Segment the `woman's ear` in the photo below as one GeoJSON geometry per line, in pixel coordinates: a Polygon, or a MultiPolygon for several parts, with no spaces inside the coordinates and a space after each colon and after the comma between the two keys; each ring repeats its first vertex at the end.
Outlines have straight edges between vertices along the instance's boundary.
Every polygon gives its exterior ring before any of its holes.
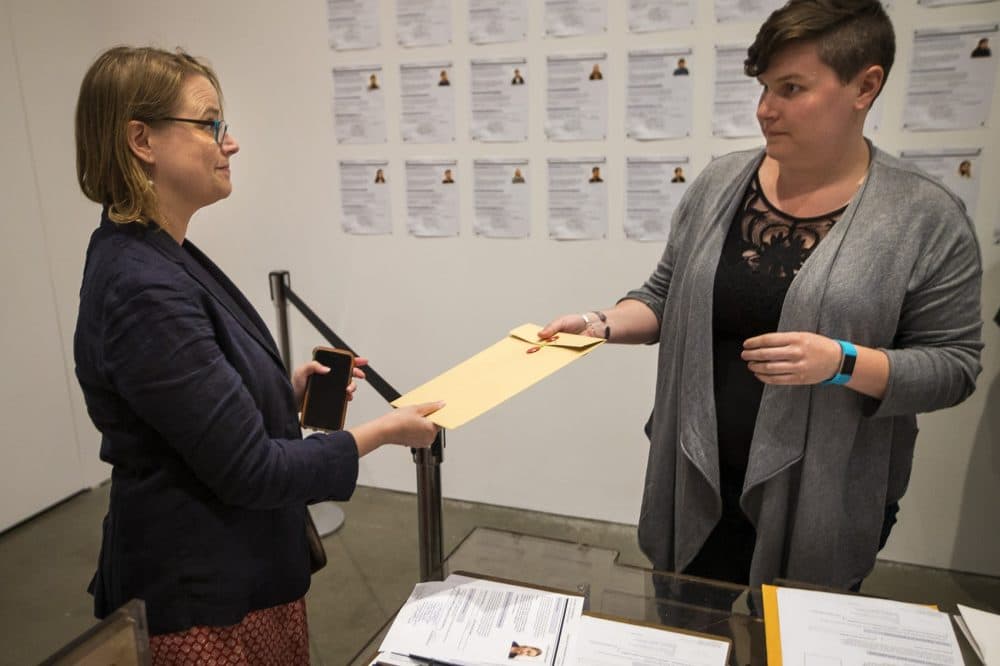
{"type": "Polygon", "coordinates": [[[885,73],[883,68],[879,65],[872,65],[865,68],[857,77],[858,87],[858,95],[855,104],[858,109],[870,109],[875,99],[882,88],[885,78],[885,73]]]}
{"type": "Polygon", "coordinates": [[[126,135],[129,148],[134,155],[145,165],[151,165],[155,164],[155,157],[153,149],[150,143],[150,127],[146,123],[136,120],[130,120],[127,126],[126,135]]]}

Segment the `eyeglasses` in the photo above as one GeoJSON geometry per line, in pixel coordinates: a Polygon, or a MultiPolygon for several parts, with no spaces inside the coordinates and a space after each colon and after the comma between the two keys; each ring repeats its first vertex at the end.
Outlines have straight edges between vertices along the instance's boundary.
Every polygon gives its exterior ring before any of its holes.
{"type": "Polygon", "coordinates": [[[214,139],[218,145],[222,146],[228,130],[228,125],[224,120],[195,119],[175,117],[167,117],[162,119],[164,120],[179,122],[186,122],[212,128],[214,139]]]}

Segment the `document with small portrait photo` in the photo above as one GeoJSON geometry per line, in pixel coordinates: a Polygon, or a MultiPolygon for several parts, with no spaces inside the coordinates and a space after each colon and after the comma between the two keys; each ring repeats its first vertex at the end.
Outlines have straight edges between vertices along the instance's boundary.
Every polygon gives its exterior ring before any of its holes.
{"type": "Polygon", "coordinates": [[[459,190],[461,181],[458,172],[456,159],[410,159],[405,162],[406,184],[407,227],[411,235],[418,237],[446,237],[459,235],[459,190]]]}
{"type": "Polygon", "coordinates": [[[347,144],[374,144],[387,142],[386,117],[384,92],[381,85],[382,71],[381,65],[359,65],[361,66],[337,67],[332,69],[333,91],[332,108],[336,135],[338,143],[347,144]]]}
{"type": "Polygon", "coordinates": [[[675,209],[694,177],[688,156],[636,156],[626,158],[626,216],[624,226],[626,238],[637,241],[666,241],[669,235],[671,219],[675,209]]]}
{"type": "Polygon", "coordinates": [[[922,149],[904,150],[900,152],[900,157],[916,166],[941,182],[959,197],[965,205],[966,211],[970,218],[976,220],[981,178],[981,148],[941,148],[937,149],[922,149]]]}
{"type": "Polygon", "coordinates": [[[454,91],[457,86],[452,73],[452,62],[406,63],[400,65],[400,95],[401,109],[400,128],[403,141],[407,143],[449,143],[455,141],[455,126],[454,91]]]}
{"type": "Polygon", "coordinates": [[[529,87],[526,82],[530,77],[525,57],[507,57],[491,59],[473,59],[470,64],[470,79],[471,111],[470,132],[472,140],[486,142],[506,142],[525,141],[528,137],[529,105],[529,87]]]}
{"type": "Polygon", "coordinates": [[[392,234],[389,164],[387,160],[343,160],[339,162],[341,207],[341,225],[345,233],[360,235],[392,234]]]}
{"type": "Polygon", "coordinates": [[[591,53],[590,54],[550,55],[547,60],[546,117],[545,131],[548,138],[557,141],[602,140],[607,139],[608,106],[607,53],[591,53]]]}
{"type": "Polygon", "coordinates": [[[486,238],[526,238],[530,235],[531,187],[528,159],[510,158],[482,158],[473,161],[475,209],[474,234],[486,238]]]}
{"type": "Polygon", "coordinates": [[[577,625],[582,615],[583,597],[453,574],[445,580],[418,584],[397,614],[378,650],[391,660],[394,653],[427,663],[510,666],[529,664],[537,666],[553,666],[556,662],[564,628],[577,625]]]}
{"type": "Polygon", "coordinates": [[[732,641],[727,638],[632,621],[607,615],[583,612],[583,597],[530,586],[453,574],[443,581],[418,583],[396,616],[380,646],[380,653],[372,663],[393,666],[522,666],[725,666],[732,651],[732,641]]]}
{"type": "Polygon", "coordinates": [[[993,56],[993,44],[1000,33],[1000,24],[995,23],[986,25],[923,29],[914,32],[910,69],[903,114],[903,128],[911,131],[978,129],[984,128],[990,115],[997,70],[997,56],[993,56]]]}
{"type": "Polygon", "coordinates": [[[637,50],[628,52],[628,69],[626,123],[626,134],[628,138],[642,141],[686,137],[691,135],[693,120],[693,72],[695,68],[690,47],[669,49],[637,50]]]}
{"type": "Polygon", "coordinates": [[[548,162],[548,222],[549,238],[557,240],[605,239],[608,232],[608,207],[606,157],[550,158],[548,162]]]}

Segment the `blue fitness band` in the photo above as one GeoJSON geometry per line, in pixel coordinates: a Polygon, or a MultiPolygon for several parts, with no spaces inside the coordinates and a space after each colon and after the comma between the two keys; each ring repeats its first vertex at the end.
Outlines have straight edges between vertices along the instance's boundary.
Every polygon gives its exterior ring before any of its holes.
{"type": "Polygon", "coordinates": [[[834,340],[840,345],[842,352],[842,357],[840,369],[834,376],[822,382],[824,384],[829,384],[842,385],[848,383],[852,377],[857,357],[857,349],[852,343],[842,340],[834,340]]]}

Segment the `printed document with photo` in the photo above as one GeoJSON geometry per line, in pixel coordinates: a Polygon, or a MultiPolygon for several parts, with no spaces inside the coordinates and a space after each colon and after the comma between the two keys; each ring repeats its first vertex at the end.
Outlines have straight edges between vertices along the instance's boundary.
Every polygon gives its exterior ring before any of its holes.
{"type": "Polygon", "coordinates": [[[622,618],[583,613],[584,597],[513,583],[453,574],[444,581],[417,584],[410,597],[399,611],[380,647],[380,653],[373,663],[395,666],[629,666],[663,664],[673,666],[725,666],[731,650],[731,641],[720,637],[631,622],[622,618]]]}

